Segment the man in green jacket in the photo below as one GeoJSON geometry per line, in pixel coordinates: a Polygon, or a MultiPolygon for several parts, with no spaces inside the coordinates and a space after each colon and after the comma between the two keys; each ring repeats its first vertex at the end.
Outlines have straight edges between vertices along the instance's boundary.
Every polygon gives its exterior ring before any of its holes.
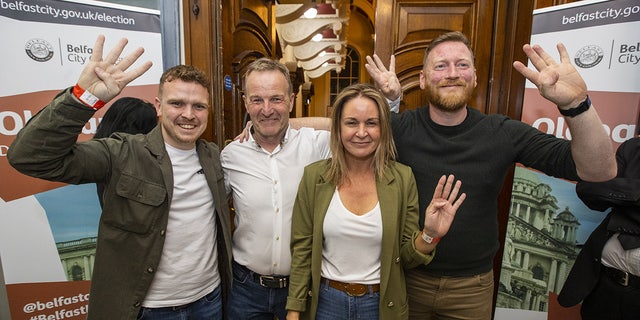
{"type": "Polygon", "coordinates": [[[192,67],[180,65],[163,72],[155,105],[160,124],[147,135],[117,134],[111,137],[77,143],[77,138],[85,124],[101,106],[119,94],[126,85],[152,67],[149,61],[127,71],[145,50],[139,47],[120,61],[119,57],[127,43],[124,38],[103,58],[104,36],[98,36],[90,61],[83,70],[75,87],[62,91],[20,131],[7,154],[11,165],[24,174],[48,180],[75,184],[86,183],[105,183],[104,206],[99,225],[96,256],[89,301],[89,319],[156,319],[160,317],[173,318],[220,319],[224,317],[222,307],[231,276],[230,215],[227,203],[218,147],[199,138],[205,129],[209,112],[209,82],[206,75],[192,67]]]}

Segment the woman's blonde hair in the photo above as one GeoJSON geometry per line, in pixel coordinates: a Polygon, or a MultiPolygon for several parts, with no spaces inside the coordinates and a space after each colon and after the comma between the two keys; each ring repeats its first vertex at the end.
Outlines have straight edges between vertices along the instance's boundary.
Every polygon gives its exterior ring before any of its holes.
{"type": "Polygon", "coordinates": [[[346,160],[344,148],[341,137],[341,119],[345,104],[351,100],[360,97],[368,98],[374,102],[378,108],[379,115],[380,135],[380,142],[374,154],[374,170],[377,179],[382,177],[386,168],[390,161],[396,160],[396,150],[393,138],[390,121],[390,113],[389,106],[385,98],[380,91],[376,89],[373,85],[364,83],[358,83],[350,86],[342,90],[336,98],[333,104],[330,146],[332,157],[327,177],[328,181],[338,186],[345,182],[348,174],[346,164],[346,160]]]}

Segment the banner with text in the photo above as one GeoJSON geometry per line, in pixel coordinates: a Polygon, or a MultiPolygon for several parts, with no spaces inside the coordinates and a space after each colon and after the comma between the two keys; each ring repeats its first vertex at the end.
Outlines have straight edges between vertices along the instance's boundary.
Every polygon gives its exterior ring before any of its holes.
{"type": "MultiPolygon", "coordinates": [[[[556,298],[562,287],[580,249],[592,231],[604,219],[605,213],[590,210],[576,196],[574,183],[554,178],[526,168],[517,166],[514,176],[509,220],[507,228],[496,308],[495,319],[554,320],[579,319],[579,306],[564,309],[558,305],[556,298]]],[[[531,44],[539,44],[559,62],[556,43],[562,43],[566,46],[572,62],[587,83],[590,98],[601,119],[615,149],[623,142],[633,137],[637,129],[640,110],[640,43],[637,36],[640,29],[640,5],[637,0],[616,0],[612,1],[581,1],[534,11],[531,44]]],[[[541,97],[536,87],[527,80],[521,120],[544,132],[566,139],[571,139],[571,134],[555,105],[541,97]]]]}
{"type": "MultiPolygon", "coordinates": [[[[102,33],[106,37],[105,50],[111,49],[120,38],[128,38],[129,44],[122,55],[137,47],[145,47],[145,52],[141,60],[153,60],[153,67],[124,90],[121,96],[133,96],[153,102],[157,93],[157,84],[162,72],[162,55],[159,11],[93,1],[11,0],[0,0],[0,37],[3,47],[0,65],[3,75],[0,80],[0,171],[3,178],[0,184],[0,253],[12,319],[75,319],[85,318],[91,278],[100,210],[95,184],[72,186],[28,177],[17,172],[7,163],[6,152],[19,130],[61,90],[74,85],[90,56],[97,36],[102,33]]],[[[102,116],[110,105],[106,105],[87,124],[78,140],[87,140],[91,138],[102,116]]]]}

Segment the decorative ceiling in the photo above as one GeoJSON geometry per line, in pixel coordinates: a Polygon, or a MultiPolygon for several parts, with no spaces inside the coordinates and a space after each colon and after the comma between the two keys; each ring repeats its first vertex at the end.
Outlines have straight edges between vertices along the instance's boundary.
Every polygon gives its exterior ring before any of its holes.
{"type": "Polygon", "coordinates": [[[322,3],[306,2],[302,4],[289,3],[293,1],[279,1],[276,5],[276,28],[283,53],[283,61],[290,63],[295,63],[304,70],[305,78],[316,78],[331,70],[341,71],[344,66],[346,51],[346,44],[345,37],[347,24],[349,16],[349,0],[337,0],[333,1],[327,0],[322,3]]]}

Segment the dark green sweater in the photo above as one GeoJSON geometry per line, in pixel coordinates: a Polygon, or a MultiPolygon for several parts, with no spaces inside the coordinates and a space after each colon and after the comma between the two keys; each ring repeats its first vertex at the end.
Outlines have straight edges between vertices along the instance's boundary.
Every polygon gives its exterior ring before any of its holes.
{"type": "Polygon", "coordinates": [[[469,106],[467,118],[458,126],[442,126],[435,123],[429,118],[429,106],[392,115],[393,133],[399,156],[399,162],[409,165],[413,170],[418,187],[420,211],[420,228],[424,222],[424,214],[438,180],[442,175],[453,174],[462,181],[462,191],[468,196],[460,208],[448,233],[438,245],[438,251],[431,263],[424,268],[433,275],[467,276],[485,273],[492,269],[494,256],[499,246],[497,214],[497,200],[507,172],[515,162],[544,172],[549,175],[570,180],[579,180],[570,149],[570,142],[542,132],[522,122],[513,120],[501,115],[485,115],[469,106]]]}

